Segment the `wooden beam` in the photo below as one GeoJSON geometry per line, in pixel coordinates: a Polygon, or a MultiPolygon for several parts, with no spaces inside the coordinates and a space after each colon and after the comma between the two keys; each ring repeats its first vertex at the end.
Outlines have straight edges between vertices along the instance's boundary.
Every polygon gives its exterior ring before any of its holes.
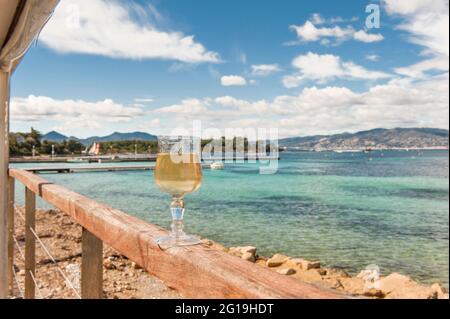
{"type": "Polygon", "coordinates": [[[14,282],[14,274],[13,270],[14,264],[14,230],[15,226],[14,215],[15,207],[14,209],[15,195],[15,182],[13,178],[9,178],[8,189],[8,274],[9,288],[11,293],[13,292],[14,282]]]}
{"type": "Polygon", "coordinates": [[[0,70],[0,299],[6,298],[8,291],[8,220],[8,194],[7,190],[8,180],[9,150],[8,134],[9,132],[9,74],[0,70]]]}
{"type": "Polygon", "coordinates": [[[35,273],[35,266],[36,264],[35,259],[36,241],[33,232],[35,229],[36,197],[35,195],[29,188],[25,187],[25,299],[35,299],[35,285],[34,281],[35,273]]]}
{"type": "Polygon", "coordinates": [[[342,294],[306,283],[294,278],[278,274],[268,269],[203,245],[171,248],[165,251],[161,250],[156,243],[157,238],[167,234],[166,230],[80,195],[61,186],[48,183],[45,179],[26,171],[11,168],[10,175],[40,195],[44,200],[73,217],[75,221],[105,243],[138,264],[186,297],[197,298],[345,298],[342,294]]]}
{"type": "Polygon", "coordinates": [[[88,229],[83,228],[82,233],[82,257],[81,280],[81,297],[84,299],[101,299],[103,296],[103,242],[87,230],[88,229]]]}

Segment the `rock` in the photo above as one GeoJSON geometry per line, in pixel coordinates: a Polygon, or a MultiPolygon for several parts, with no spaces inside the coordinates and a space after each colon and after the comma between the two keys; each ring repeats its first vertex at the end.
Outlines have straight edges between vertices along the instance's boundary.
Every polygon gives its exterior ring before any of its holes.
{"type": "Polygon", "coordinates": [[[318,269],[315,270],[322,276],[325,276],[327,274],[327,270],[322,268],[320,268],[318,269]]]}
{"type": "Polygon", "coordinates": [[[58,215],[59,212],[58,211],[53,209],[50,209],[46,211],[46,213],[53,216],[58,215]]]}
{"type": "Polygon", "coordinates": [[[219,250],[224,252],[228,252],[229,250],[228,248],[218,243],[211,240],[205,239],[204,239],[201,241],[209,247],[213,249],[219,250]]]}
{"type": "Polygon", "coordinates": [[[228,251],[228,253],[241,258],[248,261],[252,262],[256,262],[256,247],[252,246],[245,246],[241,247],[231,247],[228,251]]]}
{"type": "Polygon", "coordinates": [[[23,269],[21,270],[17,273],[21,276],[25,276],[25,270],[23,269]]]}
{"type": "Polygon", "coordinates": [[[272,258],[268,259],[266,264],[268,268],[269,267],[277,267],[281,265],[288,260],[289,260],[289,257],[286,256],[281,254],[275,254],[272,258]]]}
{"type": "Polygon", "coordinates": [[[105,259],[103,263],[105,268],[109,270],[116,269],[116,267],[110,258],[106,258],[108,259],[105,259]]]}
{"type": "Polygon", "coordinates": [[[388,277],[383,278],[374,284],[375,288],[381,289],[385,294],[388,294],[392,292],[400,287],[404,287],[409,286],[413,284],[413,280],[409,277],[397,273],[393,273],[387,276],[388,277]]]}
{"type": "Polygon", "coordinates": [[[418,285],[414,287],[412,287],[400,288],[395,290],[389,294],[384,298],[388,299],[437,299],[437,293],[432,291],[431,288],[418,285]]]}
{"type": "Polygon", "coordinates": [[[448,295],[447,291],[441,284],[437,283],[436,283],[431,286],[432,291],[436,292],[437,294],[437,298],[440,299],[448,299],[448,295]]]}
{"type": "Polygon", "coordinates": [[[368,289],[364,290],[363,295],[367,297],[384,298],[385,296],[385,294],[379,289],[373,288],[368,289]]]}
{"type": "Polygon", "coordinates": [[[364,292],[364,282],[365,281],[360,278],[353,277],[347,278],[343,277],[338,279],[342,284],[344,290],[349,293],[353,295],[362,295],[364,292]]]}
{"type": "Polygon", "coordinates": [[[253,262],[257,261],[256,260],[255,254],[249,253],[251,252],[247,252],[243,254],[242,254],[241,258],[247,261],[253,262]]]}
{"type": "Polygon", "coordinates": [[[373,287],[380,290],[385,294],[387,299],[435,299],[438,297],[438,293],[430,287],[422,286],[414,281],[409,277],[397,273],[393,273],[388,276],[374,283],[373,287]]]}
{"type": "Polygon", "coordinates": [[[326,268],[326,275],[332,277],[346,278],[350,278],[351,277],[348,273],[341,269],[328,268],[327,270],[326,268]]]}
{"type": "Polygon", "coordinates": [[[301,264],[301,268],[304,270],[316,269],[320,268],[320,262],[318,261],[314,261],[302,260],[301,264]]]}
{"type": "Polygon", "coordinates": [[[140,269],[143,268],[136,263],[136,262],[132,262],[131,265],[133,269],[140,269]]]}
{"type": "Polygon", "coordinates": [[[253,246],[243,246],[245,247],[240,247],[241,252],[244,253],[249,253],[256,254],[256,252],[257,248],[253,246]]]}
{"type": "Polygon", "coordinates": [[[230,247],[229,252],[229,253],[237,256],[240,257],[244,254],[246,253],[250,253],[254,255],[256,254],[256,247],[252,246],[243,246],[241,247],[230,247]]]}
{"type": "Polygon", "coordinates": [[[303,270],[317,269],[321,266],[319,261],[311,261],[301,258],[292,258],[287,261],[288,264],[292,266],[301,268],[303,270]]]}
{"type": "Polygon", "coordinates": [[[267,261],[266,259],[258,258],[257,258],[255,263],[261,266],[266,266],[267,261]]]}
{"type": "Polygon", "coordinates": [[[46,231],[42,232],[38,234],[39,238],[50,238],[54,236],[54,234],[50,231],[46,231]]]}
{"type": "Polygon", "coordinates": [[[72,222],[74,221],[72,221],[69,219],[64,219],[61,223],[63,224],[61,225],[68,226],[75,224],[72,222]]]}
{"type": "Polygon", "coordinates": [[[331,282],[331,287],[335,289],[344,289],[344,287],[342,283],[339,279],[333,279],[332,284],[331,282]]]}
{"type": "Polygon", "coordinates": [[[201,240],[202,243],[208,246],[212,246],[213,245],[213,241],[212,241],[208,239],[205,238],[201,240]]]}
{"type": "Polygon", "coordinates": [[[279,269],[278,268],[277,273],[284,275],[291,275],[296,273],[296,271],[292,268],[282,268],[284,269],[279,269]]]}
{"type": "Polygon", "coordinates": [[[286,264],[292,267],[296,267],[301,268],[301,263],[303,259],[299,258],[292,258],[288,260],[287,259],[286,264]]]}
{"type": "Polygon", "coordinates": [[[300,279],[304,281],[312,283],[315,282],[322,282],[322,276],[318,273],[317,269],[311,269],[307,271],[301,271],[296,273],[295,276],[300,279]]]}

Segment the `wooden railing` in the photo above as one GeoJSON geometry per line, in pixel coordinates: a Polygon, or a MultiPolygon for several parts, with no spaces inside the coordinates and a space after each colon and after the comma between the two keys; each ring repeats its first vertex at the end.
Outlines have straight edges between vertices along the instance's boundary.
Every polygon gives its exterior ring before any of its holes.
{"type": "Polygon", "coordinates": [[[33,282],[35,273],[35,239],[33,235],[35,225],[36,195],[67,214],[83,227],[82,240],[81,298],[102,298],[103,270],[103,243],[107,244],[163,281],[166,285],[179,291],[183,296],[191,298],[343,298],[341,294],[303,282],[297,279],[288,277],[202,244],[188,247],[175,247],[164,251],[156,244],[155,239],[166,234],[166,230],[85,197],[66,188],[47,181],[39,176],[27,171],[16,169],[10,169],[9,195],[9,238],[10,256],[9,260],[10,278],[12,285],[14,259],[14,180],[20,181],[25,187],[25,223],[26,227],[25,238],[25,298],[34,298],[35,294],[33,282]]]}

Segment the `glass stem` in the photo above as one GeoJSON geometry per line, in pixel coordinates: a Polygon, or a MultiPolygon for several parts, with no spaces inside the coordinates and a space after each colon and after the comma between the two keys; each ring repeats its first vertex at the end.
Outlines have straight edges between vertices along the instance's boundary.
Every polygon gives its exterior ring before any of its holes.
{"type": "Polygon", "coordinates": [[[182,198],[174,197],[171,203],[170,207],[172,216],[172,220],[171,229],[172,230],[171,234],[177,241],[183,234],[184,236],[183,225],[183,220],[185,209],[184,202],[182,198]]]}

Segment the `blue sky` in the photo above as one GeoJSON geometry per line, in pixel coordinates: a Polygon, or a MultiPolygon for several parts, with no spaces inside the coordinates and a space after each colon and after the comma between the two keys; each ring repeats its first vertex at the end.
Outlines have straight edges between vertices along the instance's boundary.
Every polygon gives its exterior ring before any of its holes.
{"type": "Polygon", "coordinates": [[[193,120],[202,120],[202,126],[223,130],[228,127],[277,127],[281,136],[335,133],[380,127],[419,126],[448,127],[448,4],[447,0],[377,1],[308,1],[208,0],[180,1],[173,0],[143,1],[62,0],[53,17],[42,32],[37,45],[31,49],[13,76],[11,112],[12,131],[27,130],[32,126],[44,132],[55,129],[69,135],[83,137],[96,134],[108,134],[114,131],[144,131],[157,134],[168,134],[173,127],[190,127],[193,120]],[[366,23],[366,6],[372,2],[380,7],[380,28],[368,29],[366,23]]]}

